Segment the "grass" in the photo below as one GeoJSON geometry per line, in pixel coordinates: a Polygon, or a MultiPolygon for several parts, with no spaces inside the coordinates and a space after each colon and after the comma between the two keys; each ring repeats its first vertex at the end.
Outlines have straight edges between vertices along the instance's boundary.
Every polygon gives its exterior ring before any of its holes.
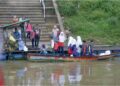
{"type": "Polygon", "coordinates": [[[60,0],[58,3],[59,8],[61,15],[65,17],[64,24],[65,27],[69,27],[71,31],[75,36],[79,35],[85,40],[93,39],[97,44],[105,44],[116,45],[120,45],[120,11],[120,1],[118,0],[60,0]],[[70,9],[72,9],[73,6],[74,11],[70,9]],[[63,10],[64,9],[66,10],[63,10]]]}

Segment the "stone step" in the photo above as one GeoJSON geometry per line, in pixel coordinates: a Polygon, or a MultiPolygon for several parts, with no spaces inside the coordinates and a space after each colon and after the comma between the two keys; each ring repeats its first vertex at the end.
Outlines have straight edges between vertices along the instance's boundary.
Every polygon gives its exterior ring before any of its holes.
{"type": "Polygon", "coordinates": [[[0,7],[0,9],[9,9],[7,8],[12,9],[40,9],[41,7],[37,6],[35,7],[36,6],[31,7],[33,6],[28,7],[24,6],[23,8],[23,6],[19,7],[14,6],[8,7],[2,7],[4,6],[0,7]]]}
{"type": "MultiPolygon", "coordinates": [[[[50,43],[50,38],[46,37],[48,38],[40,38],[40,42],[43,41],[49,41],[50,43]]],[[[31,44],[31,40],[26,40],[26,43],[27,45],[31,44]],[[28,44],[28,43],[29,43],[30,44],[28,44]]],[[[25,41],[25,40],[24,39],[24,41],[25,41]]]]}
{"type": "Polygon", "coordinates": [[[32,6],[36,7],[38,7],[36,6],[41,7],[41,4],[39,3],[33,3],[35,2],[31,3],[26,3],[22,2],[24,3],[0,3],[0,7],[5,7],[6,4],[8,8],[9,7],[15,6],[20,7],[20,6],[27,7],[32,7],[32,6]]]}
{"type": "Polygon", "coordinates": [[[0,9],[0,13],[3,12],[9,11],[16,12],[42,12],[42,9],[36,9],[32,10],[26,9],[11,9],[7,8],[9,9],[0,9]]]}
{"type": "Polygon", "coordinates": [[[17,11],[3,11],[5,12],[0,12],[0,15],[9,14],[19,15],[17,14],[23,15],[24,14],[31,15],[35,14],[35,15],[39,14],[39,15],[43,13],[40,11],[34,11],[36,12],[28,11],[30,12],[26,11],[27,12],[23,11],[24,12],[20,11],[15,12],[17,11]]]}
{"type": "MultiPolygon", "coordinates": [[[[21,17],[34,18],[43,18],[43,15],[27,15],[23,14],[25,15],[18,15],[16,16],[21,17]]],[[[0,18],[13,18],[14,15],[0,15],[0,18]]]]}
{"type": "Polygon", "coordinates": [[[0,0],[1,3],[36,3],[41,2],[38,0],[33,0],[35,1],[31,0],[0,0]],[[28,2],[28,1],[29,1],[30,2],[28,2]]]}
{"type": "MultiPolygon", "coordinates": [[[[44,24],[46,22],[44,21],[30,21],[32,25],[33,24],[44,24]]],[[[11,24],[13,22],[11,21],[0,21],[0,24],[11,24]]]]}
{"type": "MultiPolygon", "coordinates": [[[[18,15],[20,14],[16,15],[19,17],[24,16],[28,18],[33,17],[31,18],[35,17],[33,18],[37,17],[35,18],[40,17],[38,18],[43,17],[45,16],[41,15],[18,15]]],[[[9,18],[13,17],[13,15],[9,15],[7,14],[5,15],[0,15],[0,19],[1,17],[4,18],[9,18]]],[[[55,15],[47,15],[44,17],[49,18],[57,18],[57,16],[55,15]]]]}
{"type": "MultiPolygon", "coordinates": [[[[37,17],[33,18],[35,17],[32,18],[31,16],[30,18],[27,19],[34,20],[39,20],[37,19],[42,20],[44,20],[44,18],[42,17],[35,18],[37,17]]],[[[0,17],[0,20],[12,20],[14,18],[12,17],[8,18],[4,18],[0,17]]]]}
{"type": "Polygon", "coordinates": [[[0,7],[0,9],[9,9],[7,8],[12,9],[38,9],[42,8],[38,6],[34,7],[30,6],[30,7],[25,6],[23,7],[24,6],[19,7],[15,6],[5,7],[7,6],[3,7],[4,6],[0,7]]]}
{"type": "MultiPolygon", "coordinates": [[[[29,18],[31,22],[37,21],[36,22],[40,21],[45,23],[44,19],[31,19],[29,18]]],[[[0,22],[12,22],[12,19],[1,19],[0,17],[0,22]]]]}
{"type": "Polygon", "coordinates": [[[39,2],[41,1],[37,1],[37,2],[34,0],[34,2],[29,1],[31,0],[27,1],[29,0],[25,1],[22,1],[18,0],[20,1],[17,0],[17,3],[16,1],[14,2],[13,0],[9,2],[10,1],[0,0],[0,4],[32,4],[30,5],[35,4],[41,3],[39,2]]]}
{"type": "Polygon", "coordinates": [[[48,6],[53,6],[52,0],[45,0],[45,5],[48,6]]]}
{"type": "Polygon", "coordinates": [[[39,34],[43,36],[46,35],[50,35],[50,33],[52,31],[47,32],[43,33],[45,32],[41,32],[41,34],[39,34]]]}
{"type": "MultiPolygon", "coordinates": [[[[9,7],[41,7],[39,3],[37,4],[18,4],[14,3],[16,4],[6,4],[8,8],[9,7]]],[[[5,4],[0,4],[0,7],[6,7],[5,4]]]]}

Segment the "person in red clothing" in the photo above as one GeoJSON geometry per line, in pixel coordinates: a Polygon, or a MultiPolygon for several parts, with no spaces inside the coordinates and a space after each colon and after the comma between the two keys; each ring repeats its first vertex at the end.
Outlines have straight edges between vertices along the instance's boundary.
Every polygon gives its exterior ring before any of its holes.
{"type": "Polygon", "coordinates": [[[25,23],[25,26],[27,34],[27,38],[30,38],[30,35],[33,29],[32,25],[28,22],[29,23],[25,23]]]}

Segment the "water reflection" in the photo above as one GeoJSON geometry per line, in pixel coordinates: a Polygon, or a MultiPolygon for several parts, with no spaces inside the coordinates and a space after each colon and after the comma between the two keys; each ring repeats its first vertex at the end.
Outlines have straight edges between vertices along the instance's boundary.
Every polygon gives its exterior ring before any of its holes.
{"type": "Polygon", "coordinates": [[[77,65],[70,65],[69,69],[70,68],[68,75],[68,79],[70,83],[76,83],[81,81],[82,77],[81,70],[80,69],[80,65],[79,64],[77,65]]]}
{"type": "Polygon", "coordinates": [[[2,63],[2,67],[0,63],[0,86],[4,85],[5,84],[7,86],[76,86],[99,85],[120,85],[120,81],[119,72],[120,72],[119,67],[120,63],[116,62],[95,62],[87,62],[69,63],[42,63],[22,62],[16,62],[10,61],[12,62],[7,62],[3,64],[2,63]]]}
{"type": "Polygon", "coordinates": [[[0,68],[0,86],[4,86],[4,75],[1,65],[0,68]]]}
{"type": "Polygon", "coordinates": [[[61,66],[59,66],[55,69],[54,70],[51,74],[51,82],[53,86],[64,86],[65,82],[65,75],[64,74],[61,66]]]}

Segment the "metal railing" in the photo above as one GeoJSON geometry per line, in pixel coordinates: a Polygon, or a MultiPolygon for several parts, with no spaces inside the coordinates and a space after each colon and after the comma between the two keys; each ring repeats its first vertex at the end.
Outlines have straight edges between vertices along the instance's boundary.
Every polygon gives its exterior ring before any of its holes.
{"type": "Polygon", "coordinates": [[[42,4],[44,17],[45,19],[45,12],[46,14],[45,9],[45,4],[44,0],[40,0],[40,4],[42,4]]]}
{"type": "Polygon", "coordinates": [[[55,8],[55,12],[57,16],[60,27],[61,30],[64,31],[63,21],[58,9],[58,4],[57,6],[56,0],[52,0],[54,8],[55,8]]]}

